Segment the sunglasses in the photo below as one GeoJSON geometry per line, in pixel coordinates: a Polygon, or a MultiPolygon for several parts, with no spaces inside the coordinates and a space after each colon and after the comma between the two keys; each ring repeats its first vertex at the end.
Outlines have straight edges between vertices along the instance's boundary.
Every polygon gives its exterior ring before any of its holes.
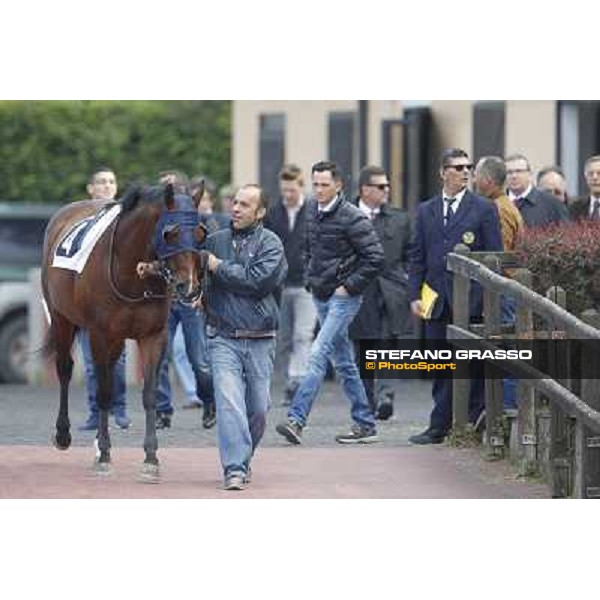
{"type": "Polygon", "coordinates": [[[464,170],[471,171],[473,168],[473,164],[465,164],[461,165],[446,165],[444,168],[446,169],[451,168],[457,171],[457,172],[461,172],[464,170]]]}
{"type": "Polygon", "coordinates": [[[384,191],[390,188],[390,184],[388,183],[386,184],[367,184],[368,187],[372,187],[376,188],[381,191],[384,191]]]}

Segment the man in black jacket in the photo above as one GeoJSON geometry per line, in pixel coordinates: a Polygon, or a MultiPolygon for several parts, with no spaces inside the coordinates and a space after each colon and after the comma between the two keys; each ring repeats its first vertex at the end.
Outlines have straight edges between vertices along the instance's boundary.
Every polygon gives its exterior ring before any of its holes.
{"type": "Polygon", "coordinates": [[[210,274],[206,292],[206,310],[208,345],[216,399],[218,440],[226,490],[240,490],[250,481],[250,461],[264,433],[267,412],[270,404],[270,387],[273,365],[275,336],[278,325],[279,310],[276,299],[287,273],[287,264],[282,244],[276,234],[263,228],[262,221],[266,213],[267,199],[262,189],[252,183],[239,189],[233,201],[231,212],[232,220],[230,229],[217,231],[207,238],[205,247],[208,252],[207,268],[210,274]]]}
{"type": "Polygon", "coordinates": [[[570,220],[566,206],[552,195],[533,186],[533,177],[531,167],[527,158],[521,154],[514,154],[505,159],[507,178],[507,194],[519,210],[527,227],[539,227],[570,220]]]}
{"type": "Polygon", "coordinates": [[[283,167],[279,174],[279,184],[282,198],[270,208],[264,221],[265,227],[276,233],[282,241],[288,265],[288,273],[280,302],[280,326],[277,338],[278,349],[281,355],[286,376],[284,405],[290,405],[295,392],[306,372],[316,319],[316,313],[311,295],[304,287],[303,242],[304,238],[307,203],[304,193],[304,184],[302,172],[298,166],[291,164],[283,167]]]}
{"type": "MultiPolygon", "coordinates": [[[[360,339],[396,339],[407,332],[407,328],[410,324],[410,308],[406,267],[411,238],[411,228],[409,215],[405,211],[389,206],[387,201],[390,185],[385,170],[377,166],[366,166],[361,170],[358,181],[359,193],[357,204],[360,210],[368,216],[383,247],[385,258],[384,267],[381,273],[370,282],[363,294],[363,303],[349,330],[350,339],[354,340],[356,363],[360,365],[359,344],[360,339]]],[[[362,379],[371,408],[375,411],[377,419],[386,420],[393,414],[393,403],[395,392],[395,383],[387,379],[362,379]]]]}
{"type": "Polygon", "coordinates": [[[383,250],[370,221],[359,209],[345,200],[341,192],[341,174],[334,162],[318,162],[312,167],[312,181],[315,200],[309,203],[306,224],[306,282],[313,295],[321,328],[311,350],[307,374],[295,394],[286,421],[277,426],[276,431],[293,444],[300,444],[302,432],[313,403],[319,392],[326,372],[328,359],[332,358],[346,395],[350,400],[353,425],[349,433],[335,436],[338,443],[367,443],[377,441],[374,414],[369,405],[354,358],[351,343],[348,337],[348,327],[360,308],[363,291],[381,269],[384,259],[383,250]]]}
{"type": "Polygon", "coordinates": [[[577,220],[583,219],[600,220],[600,155],[595,155],[587,159],[584,168],[584,174],[588,188],[589,194],[585,197],[574,200],[569,207],[569,211],[572,219],[577,220]]]}

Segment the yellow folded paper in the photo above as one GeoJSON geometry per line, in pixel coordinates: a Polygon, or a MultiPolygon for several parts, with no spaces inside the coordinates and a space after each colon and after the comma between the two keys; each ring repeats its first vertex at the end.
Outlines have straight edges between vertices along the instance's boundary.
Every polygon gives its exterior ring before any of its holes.
{"type": "Polygon", "coordinates": [[[430,319],[437,299],[439,294],[425,282],[422,286],[421,291],[422,315],[422,319],[430,319]]]}

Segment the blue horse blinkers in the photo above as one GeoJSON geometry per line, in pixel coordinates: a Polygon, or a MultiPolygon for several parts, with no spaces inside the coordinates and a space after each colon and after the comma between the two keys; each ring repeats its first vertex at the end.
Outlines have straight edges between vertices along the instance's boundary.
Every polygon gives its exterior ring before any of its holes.
{"type": "Polygon", "coordinates": [[[206,227],[201,223],[200,216],[196,210],[178,210],[168,211],[162,212],[156,225],[154,237],[154,249],[159,260],[163,260],[179,253],[186,252],[199,252],[201,243],[197,241],[195,234],[196,229],[199,225],[204,228],[206,236],[206,227]],[[169,233],[179,232],[177,236],[169,236],[169,233]],[[174,237],[176,241],[172,242],[168,241],[169,237],[174,237]]]}

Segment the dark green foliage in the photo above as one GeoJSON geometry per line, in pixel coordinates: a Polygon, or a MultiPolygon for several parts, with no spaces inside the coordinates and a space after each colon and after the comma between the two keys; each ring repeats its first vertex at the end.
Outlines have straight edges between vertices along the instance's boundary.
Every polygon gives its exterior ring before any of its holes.
{"type": "Polygon", "coordinates": [[[200,174],[209,175],[219,186],[230,182],[230,101],[2,101],[0,105],[0,201],[65,202],[84,198],[88,174],[98,165],[108,165],[116,171],[121,194],[129,182],[139,180],[154,184],[160,171],[171,168],[183,170],[191,177],[200,174]]]}
{"type": "Polygon", "coordinates": [[[524,266],[532,271],[534,290],[543,295],[553,285],[561,286],[567,293],[567,310],[577,315],[587,308],[600,306],[600,222],[582,221],[529,230],[519,245],[517,251],[524,266]]]}

